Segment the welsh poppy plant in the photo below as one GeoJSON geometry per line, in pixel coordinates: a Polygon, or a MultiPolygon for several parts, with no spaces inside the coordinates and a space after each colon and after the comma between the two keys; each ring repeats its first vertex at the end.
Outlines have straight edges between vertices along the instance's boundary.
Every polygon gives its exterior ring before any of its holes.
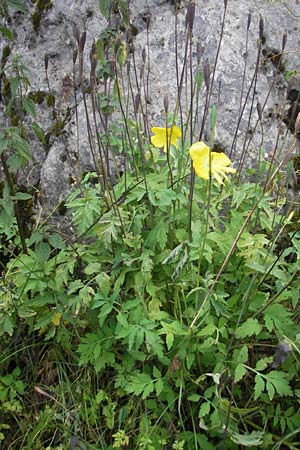
{"type": "Polygon", "coordinates": [[[195,170],[195,172],[200,178],[208,180],[209,178],[209,169],[211,169],[211,175],[221,184],[223,184],[223,178],[228,179],[226,173],[235,173],[236,169],[227,166],[231,165],[231,161],[224,153],[210,152],[210,148],[202,142],[196,142],[190,147],[189,152],[191,158],[193,162],[193,166],[195,170]],[[210,161],[210,157],[211,159],[211,164],[210,161]]]}
{"type": "Polygon", "coordinates": [[[158,148],[164,148],[164,152],[166,153],[167,151],[168,145],[172,145],[176,148],[178,148],[178,144],[177,143],[178,140],[182,135],[181,129],[176,126],[172,126],[171,128],[155,127],[151,128],[151,132],[155,134],[151,137],[151,141],[152,145],[158,148]]]}

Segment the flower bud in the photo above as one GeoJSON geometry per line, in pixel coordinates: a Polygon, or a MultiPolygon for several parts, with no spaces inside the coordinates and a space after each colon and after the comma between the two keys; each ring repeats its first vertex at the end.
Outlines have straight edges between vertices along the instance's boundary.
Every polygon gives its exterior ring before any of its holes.
{"type": "Polygon", "coordinates": [[[82,53],[84,50],[85,45],[86,41],[86,32],[83,32],[80,38],[79,45],[79,51],[82,53]]]}
{"type": "Polygon", "coordinates": [[[204,70],[203,70],[205,85],[206,85],[206,89],[209,90],[210,82],[210,66],[208,61],[207,59],[204,65],[204,70]]]}
{"type": "Polygon", "coordinates": [[[263,45],[265,39],[264,36],[264,24],[262,16],[260,16],[259,25],[259,35],[260,41],[263,45]]]}
{"type": "Polygon", "coordinates": [[[169,101],[168,100],[168,96],[167,93],[164,97],[163,101],[165,113],[167,114],[168,112],[169,101]]]}
{"type": "Polygon", "coordinates": [[[283,35],[282,42],[282,52],[284,51],[287,41],[287,33],[286,31],[283,35]]]}

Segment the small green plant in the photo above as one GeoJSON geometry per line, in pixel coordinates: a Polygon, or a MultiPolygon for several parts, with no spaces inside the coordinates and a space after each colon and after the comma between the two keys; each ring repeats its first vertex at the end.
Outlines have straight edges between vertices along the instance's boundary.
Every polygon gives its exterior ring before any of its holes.
{"type": "MultiPolygon", "coordinates": [[[[176,105],[171,112],[168,96],[164,96],[161,123],[151,123],[147,111],[148,82],[144,72],[147,60],[146,50],[142,53],[140,79],[136,75],[137,69],[125,61],[131,50],[125,5],[123,1],[101,2],[100,10],[108,20],[108,26],[91,50],[90,92],[85,89],[83,60],[86,34],[75,31],[84,106],[91,95],[92,115],[86,107],[89,141],[96,171],[76,178],[76,186],[64,203],[72,232],[67,237],[47,224],[34,224],[29,230],[20,220],[19,205],[29,197],[18,190],[17,175],[31,155],[26,137],[27,118],[34,117],[34,100],[28,94],[29,78],[19,59],[12,68],[6,107],[7,117],[17,111],[19,123],[3,130],[0,135],[0,149],[6,180],[3,184],[0,219],[0,232],[5,258],[0,285],[0,336],[10,342],[4,356],[6,373],[0,374],[0,400],[8,415],[1,426],[1,439],[6,447],[13,445],[8,430],[17,422],[20,426],[13,439],[20,440],[23,449],[58,448],[136,449],[220,450],[250,447],[258,449],[297,448],[296,436],[299,431],[299,374],[300,336],[297,328],[298,318],[300,258],[300,237],[295,204],[286,205],[285,195],[289,183],[291,164],[284,168],[292,148],[286,149],[286,158],[279,163],[258,158],[258,179],[251,181],[251,174],[229,156],[232,149],[217,149],[214,143],[217,122],[217,105],[210,105],[215,76],[207,62],[194,68],[188,50],[193,45],[192,28],[195,3],[189,2],[186,19],[186,61],[179,78],[176,105]],[[203,115],[192,114],[201,94],[205,100],[203,115]],[[21,355],[24,372],[15,365],[15,354],[21,355]],[[208,139],[203,139],[205,123],[209,131],[208,139]]],[[[34,125],[34,131],[43,144],[45,137],[41,127],[34,125]]]]}
{"type": "Polygon", "coordinates": [[[9,374],[0,376],[0,403],[1,407],[0,420],[0,441],[3,441],[5,437],[5,433],[9,433],[10,425],[5,422],[10,422],[11,417],[12,418],[18,421],[18,417],[24,415],[23,400],[23,396],[25,388],[24,382],[20,380],[21,371],[19,367],[17,367],[9,374]]]}

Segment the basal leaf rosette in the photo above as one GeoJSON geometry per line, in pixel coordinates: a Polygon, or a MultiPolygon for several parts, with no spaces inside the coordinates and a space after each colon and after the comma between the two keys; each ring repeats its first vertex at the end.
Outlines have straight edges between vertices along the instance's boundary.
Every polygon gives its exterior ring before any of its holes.
{"type": "Polygon", "coordinates": [[[196,175],[203,179],[208,180],[209,178],[209,172],[211,168],[211,176],[215,178],[220,184],[223,184],[223,179],[228,180],[227,173],[235,173],[236,169],[229,167],[232,163],[230,159],[223,153],[211,152],[209,147],[205,143],[201,142],[196,142],[190,147],[189,152],[191,158],[193,162],[193,165],[196,175]]]}

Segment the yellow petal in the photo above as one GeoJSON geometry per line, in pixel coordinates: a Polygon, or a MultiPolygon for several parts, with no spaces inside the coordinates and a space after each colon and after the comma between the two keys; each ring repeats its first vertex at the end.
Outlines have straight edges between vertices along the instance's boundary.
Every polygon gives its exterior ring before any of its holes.
{"type": "Polygon", "coordinates": [[[190,147],[189,152],[192,160],[194,161],[205,158],[208,158],[210,150],[210,149],[207,145],[202,142],[196,142],[190,147]]]}
{"type": "Polygon", "coordinates": [[[218,167],[223,168],[231,164],[231,160],[223,153],[212,152],[213,166],[217,169],[218,167]]]}
{"type": "Polygon", "coordinates": [[[191,158],[193,161],[193,166],[197,175],[198,176],[206,180],[209,179],[209,154],[210,150],[208,146],[202,142],[197,142],[191,146],[189,151],[191,158]]]}
{"type": "Polygon", "coordinates": [[[231,160],[223,153],[212,152],[210,153],[210,149],[205,143],[201,142],[197,142],[191,146],[189,151],[191,158],[193,161],[193,166],[197,175],[201,178],[205,179],[209,179],[209,171],[211,168],[211,175],[221,184],[223,184],[223,178],[227,179],[226,173],[234,173],[237,171],[232,168],[227,166],[231,164],[231,160]],[[211,158],[211,161],[208,159],[211,158]]]}
{"type": "Polygon", "coordinates": [[[180,138],[182,135],[181,129],[175,125],[169,130],[171,130],[170,134],[175,137],[178,138],[180,138]]]}
{"type": "Polygon", "coordinates": [[[166,129],[163,127],[152,127],[151,130],[151,132],[155,134],[159,134],[163,132],[165,136],[166,132],[166,129]]]}
{"type": "Polygon", "coordinates": [[[154,147],[158,147],[159,148],[164,147],[166,142],[166,138],[165,136],[163,137],[159,134],[155,134],[157,135],[151,136],[151,142],[154,147]]]}
{"type": "Polygon", "coordinates": [[[209,171],[208,167],[205,167],[201,164],[193,162],[193,166],[196,174],[201,178],[207,180],[209,179],[209,171]]]}
{"type": "Polygon", "coordinates": [[[174,126],[170,128],[156,127],[152,127],[150,132],[154,133],[154,136],[151,136],[151,142],[154,146],[159,148],[163,147],[164,148],[164,152],[167,152],[168,145],[172,145],[176,147],[177,148],[178,147],[177,142],[178,138],[182,136],[181,129],[176,126],[174,126]]]}

